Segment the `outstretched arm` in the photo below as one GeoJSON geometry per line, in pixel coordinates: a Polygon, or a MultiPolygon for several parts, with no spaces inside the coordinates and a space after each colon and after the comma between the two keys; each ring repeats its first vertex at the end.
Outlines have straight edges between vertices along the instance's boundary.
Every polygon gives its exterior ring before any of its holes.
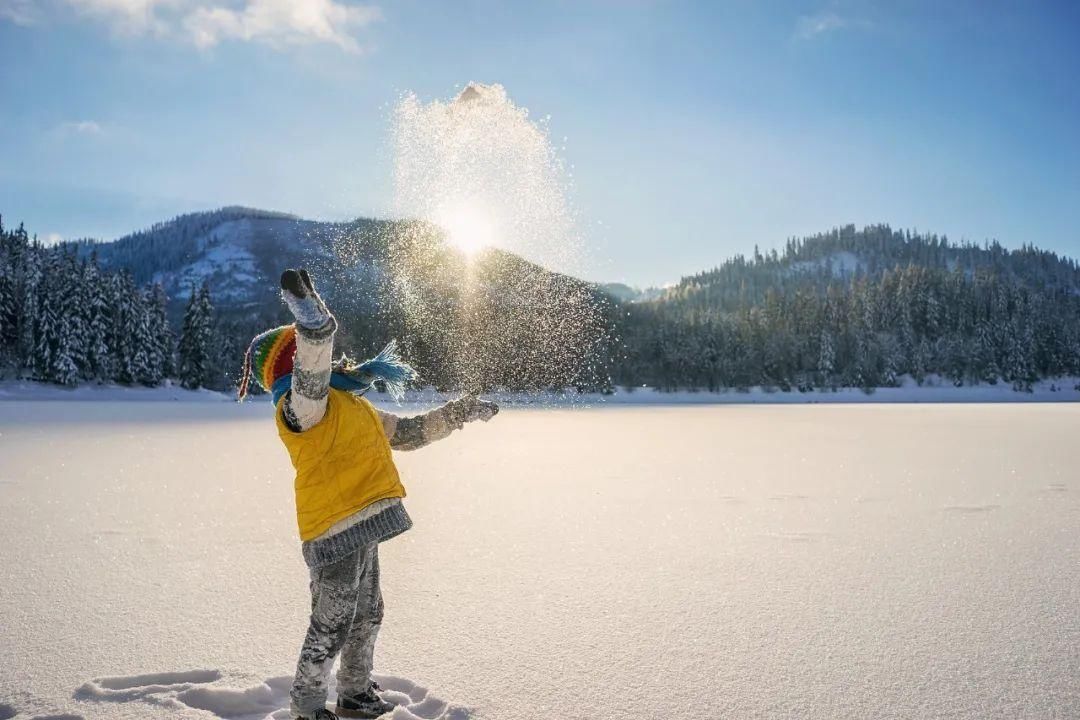
{"type": "Polygon", "coordinates": [[[480,400],[473,396],[466,396],[452,401],[421,415],[405,418],[381,411],[378,411],[384,430],[392,448],[396,450],[415,450],[448,436],[455,430],[462,428],[464,423],[477,420],[489,421],[500,409],[494,402],[480,400]]]}
{"type": "Polygon", "coordinates": [[[285,271],[281,278],[282,296],[296,320],[296,350],[293,361],[292,386],[284,401],[283,413],[287,425],[295,432],[301,432],[315,426],[325,414],[332,362],[333,344],[337,323],[315,290],[306,270],[289,270],[285,271]]]}

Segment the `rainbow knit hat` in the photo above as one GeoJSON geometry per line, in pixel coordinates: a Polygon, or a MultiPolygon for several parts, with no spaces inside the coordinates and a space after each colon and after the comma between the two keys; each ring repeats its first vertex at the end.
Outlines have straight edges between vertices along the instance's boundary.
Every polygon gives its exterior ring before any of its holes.
{"type": "Polygon", "coordinates": [[[243,371],[238,396],[242,400],[247,394],[252,376],[265,392],[271,392],[276,380],[287,375],[291,376],[296,345],[295,339],[296,331],[295,325],[290,324],[268,330],[256,336],[252,341],[245,355],[243,371]]]}
{"type": "MultiPolygon", "coordinates": [[[[267,392],[272,393],[274,405],[290,389],[296,345],[296,327],[290,324],[265,331],[253,339],[245,355],[241,381],[237,399],[242,401],[247,395],[252,377],[267,392]]],[[[343,354],[333,365],[329,385],[334,388],[361,394],[371,388],[376,381],[380,382],[395,400],[401,400],[408,383],[418,378],[417,372],[398,355],[396,340],[392,340],[374,357],[359,364],[343,354]]]]}

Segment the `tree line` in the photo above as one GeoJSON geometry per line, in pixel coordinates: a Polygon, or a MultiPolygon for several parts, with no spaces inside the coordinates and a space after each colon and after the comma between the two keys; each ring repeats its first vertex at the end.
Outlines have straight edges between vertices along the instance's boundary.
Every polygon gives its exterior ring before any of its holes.
{"type": "Polygon", "coordinates": [[[1036,379],[1080,375],[1080,273],[1075,262],[1028,246],[1011,252],[998,245],[952,244],[945,238],[873,226],[860,230],[847,226],[826,234],[789,242],[783,253],[737,257],[711,271],[686,278],[657,301],[625,305],[618,321],[623,353],[612,364],[615,383],[630,386],[648,385],[666,390],[743,388],[758,386],[788,389],[895,386],[905,374],[920,382],[933,373],[957,385],[1005,381],[1018,390],[1029,390],[1036,379]]]}
{"type": "MultiPolygon", "coordinates": [[[[1010,251],[995,243],[976,245],[879,225],[856,230],[852,225],[800,240],[790,239],[782,250],[735,257],[712,270],[687,277],[655,299],[623,302],[573,278],[553,275],[505,254],[473,267],[470,284],[460,282],[467,271],[421,243],[412,254],[387,255],[382,261],[392,272],[366,279],[370,292],[352,299],[347,291],[333,301],[342,323],[340,347],[361,357],[375,352],[389,337],[397,337],[427,383],[443,389],[528,391],[564,387],[607,392],[615,386],[703,390],[737,389],[761,386],[787,390],[893,387],[908,375],[920,383],[933,374],[957,385],[999,381],[1027,391],[1037,379],[1080,375],[1080,270],[1075,261],[1027,246],[1010,251]]],[[[141,287],[120,265],[102,266],[90,244],[43,247],[20,228],[6,232],[0,223],[0,374],[72,385],[84,381],[155,385],[171,378],[186,386],[231,390],[247,343],[256,331],[288,320],[279,304],[230,306],[215,312],[207,283],[192,287],[176,333],[169,321],[181,317],[147,267],[141,287]]]]}
{"type": "Polygon", "coordinates": [[[192,289],[179,338],[174,334],[167,313],[168,299],[160,283],[148,283],[139,288],[127,270],[103,271],[94,254],[82,259],[71,245],[48,247],[31,238],[22,225],[8,232],[0,220],[0,376],[24,378],[72,386],[85,382],[154,386],[176,378],[184,387],[226,389],[234,358],[222,356],[221,347],[233,348],[234,343],[223,343],[207,285],[192,289]]]}

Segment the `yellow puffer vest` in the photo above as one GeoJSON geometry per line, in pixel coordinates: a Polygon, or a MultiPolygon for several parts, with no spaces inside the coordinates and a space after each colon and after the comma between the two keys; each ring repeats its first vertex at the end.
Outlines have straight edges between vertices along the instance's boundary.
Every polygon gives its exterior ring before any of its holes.
{"type": "Polygon", "coordinates": [[[392,459],[390,446],[377,413],[368,401],[349,392],[330,388],[325,415],[317,425],[301,433],[290,430],[284,421],[281,401],[276,410],[276,421],[279,434],[289,453],[296,472],[295,485],[296,510],[301,539],[306,542],[322,534],[335,523],[382,499],[405,497],[406,493],[392,459]]]}

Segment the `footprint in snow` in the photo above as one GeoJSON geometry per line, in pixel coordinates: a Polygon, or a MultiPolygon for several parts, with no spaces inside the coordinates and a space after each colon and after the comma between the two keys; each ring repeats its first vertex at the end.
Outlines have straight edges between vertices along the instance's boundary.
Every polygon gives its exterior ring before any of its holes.
{"type": "Polygon", "coordinates": [[[155,704],[168,704],[160,701],[199,684],[214,682],[221,678],[221,673],[216,670],[192,670],[188,671],[156,673],[127,676],[104,677],[87,682],[75,691],[74,698],[78,700],[92,700],[116,702],[126,702],[143,700],[155,704]]]}
{"type": "MultiPolygon", "coordinates": [[[[236,688],[221,683],[222,675],[218,670],[190,670],[192,671],[98,678],[86,683],[75,692],[75,698],[82,701],[141,702],[179,709],[198,709],[227,720],[289,720],[289,692],[292,676],[272,677],[252,687],[236,688]]],[[[390,720],[468,720],[471,716],[471,710],[447,702],[431,694],[427,689],[407,679],[390,675],[374,674],[373,679],[380,684],[382,698],[396,706],[393,712],[385,716],[390,720]]],[[[331,679],[331,708],[333,704],[334,688],[331,679]]]]}

